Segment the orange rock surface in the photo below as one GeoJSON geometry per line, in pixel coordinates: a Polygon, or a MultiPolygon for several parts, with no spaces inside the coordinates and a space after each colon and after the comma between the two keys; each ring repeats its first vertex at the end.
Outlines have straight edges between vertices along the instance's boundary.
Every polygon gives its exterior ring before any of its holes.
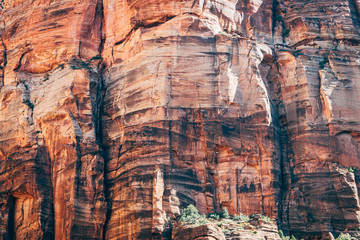
{"type": "Polygon", "coordinates": [[[146,1],[126,0],[1,0],[0,5],[0,239],[168,239],[171,235],[168,222],[175,219],[187,204],[195,204],[201,213],[219,212],[225,207],[233,214],[263,214],[277,220],[281,229],[298,237],[311,239],[330,238],[344,231],[355,232],[360,226],[359,190],[360,186],[360,33],[360,2],[356,0],[343,1],[331,0],[150,0],[146,1]]]}

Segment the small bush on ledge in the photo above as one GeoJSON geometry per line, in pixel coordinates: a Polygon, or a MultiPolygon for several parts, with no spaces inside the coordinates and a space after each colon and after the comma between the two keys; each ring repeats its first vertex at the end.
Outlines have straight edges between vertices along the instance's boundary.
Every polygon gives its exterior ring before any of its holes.
{"type": "Polygon", "coordinates": [[[254,214],[250,216],[251,217],[242,214],[238,215],[231,216],[226,208],[223,209],[223,212],[219,213],[214,212],[209,214],[206,217],[204,214],[200,214],[197,209],[194,205],[190,204],[185,208],[184,209],[181,215],[179,216],[178,221],[182,222],[184,224],[204,224],[212,222],[226,222],[227,220],[236,222],[249,223],[254,220],[256,216],[264,222],[271,223],[272,221],[270,218],[264,215],[254,214]]]}
{"type": "Polygon", "coordinates": [[[282,240],[296,240],[296,239],[292,234],[290,238],[290,236],[285,236],[282,230],[280,230],[279,233],[279,235],[282,240]]]}
{"type": "MultiPolygon", "coordinates": [[[[190,204],[185,208],[183,209],[182,213],[177,220],[183,225],[204,225],[209,224],[219,227],[225,235],[229,236],[233,234],[238,231],[248,231],[254,233],[256,233],[258,229],[261,229],[261,224],[266,223],[273,223],[269,217],[262,215],[258,214],[254,214],[250,216],[246,216],[242,214],[231,216],[228,211],[225,207],[221,213],[211,213],[207,216],[199,213],[197,209],[194,205],[190,204]]],[[[284,240],[295,240],[289,237],[284,240]]]]}
{"type": "Polygon", "coordinates": [[[205,224],[209,222],[206,219],[205,215],[200,215],[197,209],[194,205],[190,204],[189,206],[184,209],[182,214],[180,215],[179,220],[181,222],[184,224],[188,224],[186,223],[193,224],[205,224]]]}
{"type": "Polygon", "coordinates": [[[341,233],[336,239],[337,240],[354,240],[357,239],[353,237],[349,234],[348,233],[346,234],[341,233]]]}
{"type": "Polygon", "coordinates": [[[226,219],[230,219],[231,217],[227,209],[228,208],[224,208],[223,210],[222,217],[226,219]]]}
{"type": "Polygon", "coordinates": [[[235,214],[233,218],[234,221],[243,221],[248,222],[249,220],[249,216],[243,215],[244,214],[237,215],[235,214]]]}

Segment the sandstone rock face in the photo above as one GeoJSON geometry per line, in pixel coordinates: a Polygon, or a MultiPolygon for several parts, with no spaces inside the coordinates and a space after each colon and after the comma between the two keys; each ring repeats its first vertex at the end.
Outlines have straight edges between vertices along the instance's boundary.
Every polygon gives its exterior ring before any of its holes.
{"type": "Polygon", "coordinates": [[[179,223],[174,225],[172,231],[172,240],[191,240],[195,239],[202,240],[245,240],[260,239],[277,240],[281,240],[280,236],[278,233],[278,229],[275,223],[270,221],[269,222],[257,221],[257,226],[249,224],[243,225],[244,223],[234,221],[227,219],[220,219],[222,220],[207,223],[202,225],[196,224],[189,224],[179,223]]]}
{"type": "Polygon", "coordinates": [[[174,227],[172,235],[172,239],[177,240],[183,239],[184,240],[198,239],[201,240],[224,240],[226,239],[224,234],[221,229],[217,227],[212,225],[190,226],[184,226],[178,225],[174,227]]]}
{"type": "Polygon", "coordinates": [[[0,153],[1,165],[0,190],[1,196],[0,235],[3,240],[12,238],[21,239],[98,239],[102,237],[106,215],[106,204],[104,192],[104,160],[97,136],[99,119],[98,99],[101,95],[97,88],[102,83],[98,67],[93,60],[87,69],[82,68],[82,57],[90,58],[99,54],[101,38],[100,28],[102,19],[99,15],[102,3],[96,1],[79,3],[71,1],[52,2],[40,1],[4,1],[5,5],[1,15],[3,26],[2,30],[3,56],[3,86],[0,93],[1,104],[0,153]]]}
{"type": "Polygon", "coordinates": [[[359,48],[360,2],[356,0],[343,1],[327,0],[246,0],[151,0],[147,1],[123,0],[2,0],[0,7],[0,239],[162,239],[170,237],[168,222],[176,218],[183,207],[193,203],[204,214],[227,208],[231,214],[239,213],[248,214],[259,213],[277,219],[282,229],[296,236],[313,239],[335,235],[342,231],[356,231],[360,225],[359,189],[360,185],[360,67],[359,48]]]}

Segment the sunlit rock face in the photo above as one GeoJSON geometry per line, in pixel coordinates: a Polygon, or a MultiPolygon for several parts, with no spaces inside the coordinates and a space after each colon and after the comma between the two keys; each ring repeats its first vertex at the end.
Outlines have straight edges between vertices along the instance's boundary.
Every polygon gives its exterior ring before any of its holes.
{"type": "Polygon", "coordinates": [[[0,238],[5,239],[60,239],[102,239],[107,210],[104,191],[104,160],[97,135],[99,131],[99,110],[98,105],[100,93],[97,89],[101,82],[101,75],[96,64],[100,60],[90,60],[93,56],[100,55],[102,17],[101,13],[102,3],[95,1],[32,1],[4,1],[4,7],[1,14],[1,48],[0,61],[2,68],[0,101],[0,197],[0,238]]]}
{"type": "Polygon", "coordinates": [[[302,238],[328,238],[342,231],[356,231],[360,225],[359,199],[360,175],[360,115],[359,2],[354,0],[345,1],[265,0],[166,0],[90,0],[78,1],[56,0],[5,0],[0,3],[0,239],[166,239],[170,237],[169,221],[174,220],[185,206],[192,203],[204,214],[227,208],[231,214],[248,214],[259,213],[276,219],[282,229],[302,238]]]}

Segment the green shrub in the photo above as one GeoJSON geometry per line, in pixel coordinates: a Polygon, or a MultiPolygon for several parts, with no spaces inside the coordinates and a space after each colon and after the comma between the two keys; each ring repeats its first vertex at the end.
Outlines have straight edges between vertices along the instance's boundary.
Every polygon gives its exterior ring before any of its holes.
{"type": "Polygon", "coordinates": [[[261,219],[265,221],[266,222],[271,222],[271,220],[268,216],[262,215],[261,214],[261,219]]]}
{"type": "Polygon", "coordinates": [[[348,170],[350,173],[354,173],[354,172],[356,169],[352,167],[349,167],[348,170]]]}
{"type": "Polygon", "coordinates": [[[248,222],[249,221],[249,217],[245,215],[242,214],[238,215],[235,214],[233,218],[234,221],[244,221],[248,222]]]}
{"type": "Polygon", "coordinates": [[[195,224],[201,217],[198,211],[194,205],[190,204],[189,206],[184,209],[182,214],[180,215],[179,220],[180,221],[184,223],[190,223],[195,224]]]}
{"type": "Polygon", "coordinates": [[[223,219],[221,222],[224,224],[229,224],[233,223],[233,221],[229,219],[223,219]]]}
{"type": "Polygon", "coordinates": [[[239,230],[244,230],[244,227],[242,226],[237,226],[236,229],[239,230]]]}
{"type": "Polygon", "coordinates": [[[196,222],[201,225],[202,225],[210,223],[206,218],[201,218],[196,222]]]}
{"type": "Polygon", "coordinates": [[[210,223],[211,222],[207,219],[205,214],[199,214],[198,210],[197,209],[194,205],[190,204],[184,209],[178,220],[184,224],[197,224],[202,225],[210,223]]]}
{"type": "Polygon", "coordinates": [[[213,218],[211,219],[219,220],[220,216],[218,213],[210,213],[208,216],[208,218],[213,218]]]}
{"type": "Polygon", "coordinates": [[[223,209],[222,217],[226,219],[232,218],[231,217],[226,207],[224,208],[223,209]]]}
{"type": "Polygon", "coordinates": [[[345,234],[341,233],[336,239],[337,240],[351,240],[356,239],[350,236],[352,235],[348,234],[345,234]]]}
{"type": "Polygon", "coordinates": [[[296,240],[296,239],[292,234],[290,238],[290,236],[285,236],[282,230],[280,230],[279,233],[279,235],[282,240],[296,240]]]}
{"type": "Polygon", "coordinates": [[[226,235],[227,235],[231,234],[231,230],[225,228],[221,228],[222,232],[226,235]]]}
{"type": "Polygon", "coordinates": [[[285,236],[282,230],[280,230],[279,233],[280,238],[283,240],[290,240],[290,237],[289,236],[285,236]]]}

